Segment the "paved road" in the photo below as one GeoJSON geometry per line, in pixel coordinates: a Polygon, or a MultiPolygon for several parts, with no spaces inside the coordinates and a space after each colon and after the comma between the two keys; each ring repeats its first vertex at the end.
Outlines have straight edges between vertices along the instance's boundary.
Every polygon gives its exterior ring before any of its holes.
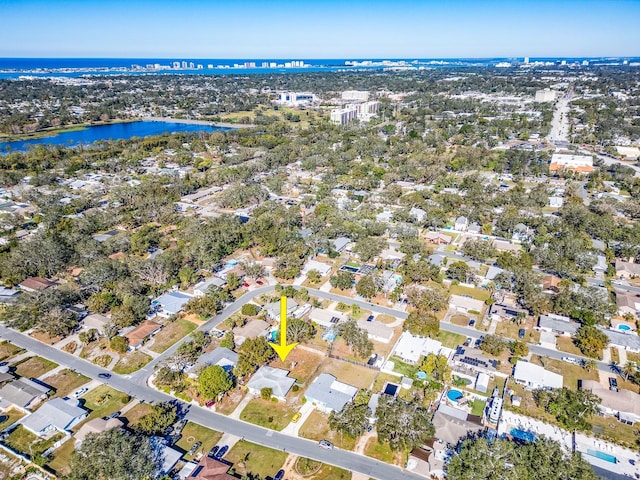
{"type": "Polygon", "coordinates": [[[140,385],[123,376],[114,374],[108,379],[100,379],[97,374],[108,372],[91,363],[33,339],[16,331],[0,326],[0,336],[19,346],[49,359],[146,402],[175,401],[189,409],[185,417],[189,420],[212,429],[229,433],[252,442],[290,453],[303,456],[382,480],[425,480],[423,477],[365,456],[336,448],[330,451],[321,449],[316,442],[286,435],[216,413],[200,407],[189,404],[144,385],[140,385]]]}

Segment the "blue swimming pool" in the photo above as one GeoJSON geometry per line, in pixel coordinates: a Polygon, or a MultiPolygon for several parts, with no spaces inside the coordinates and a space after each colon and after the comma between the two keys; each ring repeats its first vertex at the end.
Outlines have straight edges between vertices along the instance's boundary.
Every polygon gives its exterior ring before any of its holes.
{"type": "Polygon", "coordinates": [[[511,436],[520,440],[526,441],[529,442],[534,442],[535,440],[535,436],[533,433],[515,428],[512,428],[510,431],[511,436]]]}
{"type": "Polygon", "coordinates": [[[269,341],[272,342],[276,342],[278,335],[278,330],[274,330],[269,333],[269,341]]]}
{"type": "Polygon", "coordinates": [[[631,327],[625,324],[619,324],[617,328],[620,330],[625,331],[630,331],[631,329],[631,327]]]}
{"type": "Polygon", "coordinates": [[[427,374],[425,372],[419,371],[417,372],[416,373],[416,378],[423,380],[427,378],[427,374]]]}
{"type": "Polygon", "coordinates": [[[617,458],[614,456],[600,451],[588,449],[587,454],[614,464],[617,463],[617,458]]]}
{"type": "Polygon", "coordinates": [[[464,395],[459,391],[454,389],[447,391],[447,396],[451,401],[456,402],[461,399],[464,395]]]}
{"type": "Polygon", "coordinates": [[[385,384],[383,391],[384,394],[392,396],[395,396],[398,391],[399,387],[398,385],[389,382],[385,384]]]}

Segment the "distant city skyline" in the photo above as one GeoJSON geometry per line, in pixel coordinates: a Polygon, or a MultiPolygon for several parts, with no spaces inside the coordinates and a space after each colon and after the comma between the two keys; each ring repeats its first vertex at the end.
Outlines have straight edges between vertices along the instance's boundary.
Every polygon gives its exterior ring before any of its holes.
{"type": "Polygon", "coordinates": [[[636,27],[640,14],[640,0],[552,0],[488,1],[452,0],[447,2],[431,0],[363,1],[316,0],[312,1],[277,0],[270,2],[243,0],[225,2],[196,0],[170,1],[131,0],[93,1],[68,0],[61,2],[38,0],[0,0],[0,15],[3,19],[3,27],[0,31],[0,57],[42,57],[211,58],[268,58],[272,59],[357,58],[440,58],[640,56],[640,30],[636,27]]]}

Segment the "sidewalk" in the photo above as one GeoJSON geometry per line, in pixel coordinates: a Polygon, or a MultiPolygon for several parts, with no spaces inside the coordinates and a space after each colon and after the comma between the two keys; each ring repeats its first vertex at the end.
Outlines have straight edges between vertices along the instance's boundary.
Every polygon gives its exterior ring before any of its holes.
{"type": "Polygon", "coordinates": [[[300,408],[299,412],[301,416],[297,422],[290,422],[281,432],[281,433],[297,437],[300,429],[310,415],[314,410],[312,404],[307,402],[300,408]]]}
{"type": "Polygon", "coordinates": [[[229,418],[238,419],[239,419],[242,412],[249,402],[255,398],[252,394],[248,393],[247,393],[240,403],[237,406],[232,413],[228,415],[229,418]]]}

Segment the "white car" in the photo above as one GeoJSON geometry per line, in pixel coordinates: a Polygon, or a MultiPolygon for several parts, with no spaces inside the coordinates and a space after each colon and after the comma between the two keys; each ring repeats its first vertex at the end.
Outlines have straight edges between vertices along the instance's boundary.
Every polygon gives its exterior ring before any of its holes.
{"type": "Polygon", "coordinates": [[[578,365],[579,362],[574,358],[565,356],[563,358],[562,356],[562,361],[576,365],[578,365]]]}
{"type": "Polygon", "coordinates": [[[75,392],[74,392],[72,396],[75,398],[77,398],[86,393],[90,390],[89,389],[85,387],[86,388],[81,388],[81,389],[75,392]]]}

